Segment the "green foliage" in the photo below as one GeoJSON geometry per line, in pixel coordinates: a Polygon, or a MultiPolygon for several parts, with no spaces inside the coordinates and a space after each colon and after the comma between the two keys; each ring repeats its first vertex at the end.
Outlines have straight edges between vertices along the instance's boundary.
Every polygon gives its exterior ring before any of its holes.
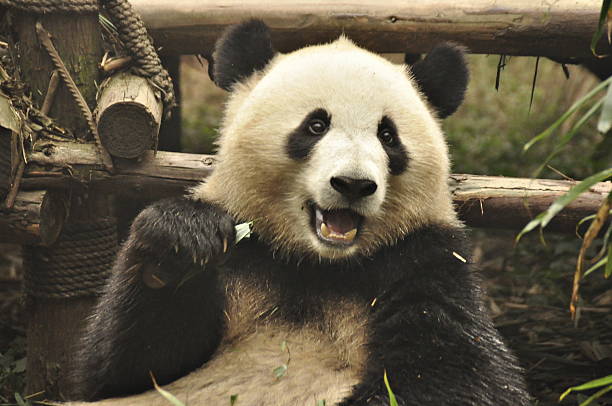
{"type": "Polygon", "coordinates": [[[612,4],[612,0],[603,0],[598,23],[598,27],[596,32],[593,36],[591,42],[590,49],[591,47],[591,52],[595,55],[597,55],[596,51],[596,47],[597,43],[603,34],[604,29],[607,15],[609,11],[612,4]]]}
{"type": "Polygon", "coordinates": [[[609,168],[593,175],[584,180],[573,187],[564,195],[555,200],[547,210],[539,214],[530,222],[526,225],[516,238],[517,243],[523,235],[539,226],[543,228],[566,206],[574,200],[581,194],[588,190],[592,186],[597,183],[612,177],[612,168],[609,168]]]}
{"type": "Polygon", "coordinates": [[[583,97],[576,101],[566,112],[544,131],[537,135],[524,145],[523,150],[526,151],[530,149],[534,144],[549,137],[565,122],[576,112],[580,110],[585,105],[594,98],[597,94],[608,86],[612,81],[612,76],[606,80],[602,82],[583,97]]]}
{"type": "Polygon", "coordinates": [[[152,373],[150,373],[151,377],[155,390],[163,396],[168,402],[174,406],[185,406],[185,404],[168,391],[165,390],[158,385],[152,373]]]}
{"type": "Polygon", "coordinates": [[[4,353],[0,353],[0,388],[3,388],[0,392],[0,401],[4,402],[8,402],[14,398],[17,400],[15,394],[19,395],[25,387],[25,370],[26,366],[25,349],[25,340],[21,337],[14,340],[9,347],[4,353]]]}
{"type": "Polygon", "coordinates": [[[568,389],[560,396],[559,401],[561,401],[570,393],[574,391],[582,391],[594,389],[598,388],[602,388],[584,401],[578,406],[586,406],[590,404],[595,400],[599,398],[608,392],[612,391],[612,375],[608,375],[608,376],[590,381],[581,385],[576,386],[568,389]]]}
{"type": "MultiPolygon", "coordinates": [[[[529,154],[521,154],[522,147],[535,134],[541,133],[581,96],[597,84],[596,78],[577,67],[571,67],[571,78],[566,80],[561,65],[542,58],[539,64],[538,83],[534,91],[533,107],[529,113],[529,103],[535,58],[515,57],[507,58],[507,66],[502,74],[499,91],[495,92],[494,85],[498,59],[492,56],[468,55],[472,79],[466,95],[466,100],[457,113],[443,122],[453,160],[453,172],[462,173],[527,177],[532,175],[551,153],[553,140],[546,139],[530,148],[529,154]]],[[[577,127],[574,135],[551,158],[551,165],[566,175],[578,178],[584,177],[594,171],[594,164],[587,158],[597,151],[597,145],[603,138],[597,133],[594,120],[587,120],[577,127]],[[581,153],[559,154],[562,148],[570,147],[581,153]]],[[[564,132],[573,126],[574,117],[570,117],[558,129],[564,132]]],[[[553,173],[547,173],[546,176],[559,177],[553,173]]]]}
{"type": "Polygon", "coordinates": [[[383,375],[385,385],[387,389],[389,397],[389,405],[392,406],[398,406],[398,403],[394,394],[390,386],[387,376],[386,369],[384,372],[384,377],[383,375]]]}

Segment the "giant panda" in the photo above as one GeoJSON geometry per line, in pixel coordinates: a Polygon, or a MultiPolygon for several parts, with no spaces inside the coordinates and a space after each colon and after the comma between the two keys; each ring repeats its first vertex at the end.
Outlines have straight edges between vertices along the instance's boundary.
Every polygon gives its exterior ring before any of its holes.
{"type": "Polygon", "coordinates": [[[160,201],[145,209],[134,221],[102,295],[85,330],[74,371],[72,399],[98,402],[102,405],[165,405],[169,402],[151,387],[153,378],[186,405],[390,405],[390,388],[399,405],[527,406],[529,399],[520,367],[499,336],[484,305],[477,275],[470,264],[466,231],[455,214],[448,186],[449,158],[439,120],[455,112],[462,100],[469,76],[461,47],[442,43],[411,67],[395,64],[361,48],[343,36],[330,43],[283,54],[274,51],[267,26],[260,20],[251,20],[228,28],[215,47],[213,72],[215,83],[230,91],[218,145],[217,166],[210,177],[183,197],[160,201]],[[254,235],[235,244],[235,224],[252,220],[254,235]]]}

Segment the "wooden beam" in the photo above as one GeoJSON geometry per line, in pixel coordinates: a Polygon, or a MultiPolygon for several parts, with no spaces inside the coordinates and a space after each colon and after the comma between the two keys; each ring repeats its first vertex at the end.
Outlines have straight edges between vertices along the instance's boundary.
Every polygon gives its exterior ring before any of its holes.
{"type": "Polygon", "coordinates": [[[131,0],[132,5],[142,17],[158,48],[169,54],[209,54],[216,40],[226,26],[254,17],[262,19],[270,26],[275,47],[283,53],[307,45],[330,41],[344,33],[359,44],[378,53],[427,52],[436,43],[450,40],[466,45],[472,53],[519,55],[538,55],[558,58],[590,56],[589,44],[597,25],[601,2],[592,0],[507,0],[502,2],[494,0],[472,0],[465,2],[449,0],[411,1],[397,0],[357,0],[338,2],[327,0],[294,1],[280,0],[262,1],[258,0],[131,0]]]}
{"type": "MultiPolygon", "coordinates": [[[[46,141],[37,143],[36,150],[30,157],[30,163],[22,182],[23,188],[62,188],[70,185],[90,183],[101,190],[115,193],[125,198],[153,200],[172,195],[184,193],[185,188],[195,185],[213,172],[215,156],[158,151],[155,157],[150,150],[139,162],[129,161],[116,161],[116,174],[110,176],[104,170],[93,145],[68,142],[52,142],[46,141]],[[56,167],[55,171],[49,171],[49,167],[56,167]],[[69,167],[70,171],[63,169],[69,167]]],[[[544,210],[557,198],[569,190],[576,182],[554,180],[465,175],[451,175],[450,185],[454,201],[461,217],[468,225],[476,227],[520,229],[537,214],[544,210]]],[[[571,204],[550,223],[548,229],[562,231],[573,231],[578,220],[587,215],[594,213],[612,187],[612,182],[604,182],[596,185],[571,204]]]]}

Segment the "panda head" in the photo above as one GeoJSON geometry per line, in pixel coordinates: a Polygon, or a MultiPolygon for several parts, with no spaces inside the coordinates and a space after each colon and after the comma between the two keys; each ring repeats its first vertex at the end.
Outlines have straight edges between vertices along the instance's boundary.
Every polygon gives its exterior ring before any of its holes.
{"type": "Polygon", "coordinates": [[[449,160],[446,145],[438,120],[454,112],[461,102],[469,78],[461,47],[448,44],[440,45],[412,67],[394,64],[379,56],[360,48],[343,36],[329,44],[306,47],[287,54],[274,52],[267,26],[259,20],[251,20],[230,28],[217,43],[214,55],[213,77],[216,84],[231,92],[218,142],[218,165],[209,180],[194,190],[194,197],[211,200],[223,206],[239,221],[254,221],[256,232],[271,244],[274,250],[303,257],[312,256],[332,260],[370,254],[380,247],[391,244],[413,231],[430,223],[458,225],[448,189],[449,160]]]}

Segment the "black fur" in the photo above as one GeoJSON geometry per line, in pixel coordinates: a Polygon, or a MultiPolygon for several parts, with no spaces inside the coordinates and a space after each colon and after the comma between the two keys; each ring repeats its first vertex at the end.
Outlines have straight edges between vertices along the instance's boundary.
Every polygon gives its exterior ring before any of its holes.
{"type": "Polygon", "coordinates": [[[386,116],[384,116],[378,126],[378,134],[385,129],[390,129],[394,135],[394,143],[390,145],[382,142],[382,145],[389,158],[389,170],[392,175],[399,175],[405,171],[408,165],[409,158],[404,145],[401,142],[397,133],[397,129],[393,121],[386,116]]]}
{"type": "Polygon", "coordinates": [[[322,137],[324,134],[317,135],[310,133],[308,129],[310,121],[314,119],[321,120],[326,123],[328,128],[331,124],[331,117],[327,111],[321,108],[314,110],[307,115],[296,129],[289,135],[286,149],[290,158],[297,160],[302,160],[308,157],[311,150],[322,137]]]}
{"type": "Polygon", "coordinates": [[[221,339],[222,324],[221,293],[217,288],[215,270],[209,266],[202,272],[201,260],[208,258],[211,264],[222,258],[223,239],[227,239],[228,249],[234,245],[234,222],[224,211],[211,204],[180,198],[162,200],[147,208],[134,220],[129,237],[121,249],[109,280],[88,324],[80,347],[77,352],[76,365],[72,372],[72,398],[89,400],[138,392],[151,387],[150,370],[160,383],[168,383],[202,364],[213,352],[221,339]],[[152,271],[158,279],[166,283],[166,287],[152,290],[143,283],[142,276],[145,271],[152,271]],[[178,254],[173,247],[179,247],[178,254]]]}
{"type": "Polygon", "coordinates": [[[253,19],[230,27],[217,42],[213,56],[214,62],[212,77],[218,86],[229,91],[234,84],[248,77],[255,72],[264,68],[273,57],[275,53],[272,44],[268,27],[260,20],[253,19]]]}
{"type": "Polygon", "coordinates": [[[279,290],[281,299],[275,316],[298,326],[321,318],[323,304],[348,299],[368,304],[376,297],[368,318],[369,355],[362,381],[343,405],[388,405],[388,394],[382,378],[385,370],[400,405],[439,405],[522,406],[528,404],[528,396],[516,361],[503,345],[485,309],[474,270],[454,256],[453,251],[465,257],[469,251],[463,230],[433,225],[408,235],[394,246],[384,248],[369,258],[355,258],[348,262],[323,263],[296,258],[282,260],[275,258],[270,247],[254,238],[242,241],[221,267],[206,269],[180,287],[152,290],[145,287],[136,272],[125,272],[136,261],[158,262],[165,273],[184,272],[192,267],[193,260],[166,248],[177,242],[188,245],[180,248],[218,246],[218,230],[226,230],[231,221],[216,206],[175,199],[147,210],[137,219],[100,303],[90,321],[77,369],[76,397],[88,399],[139,391],[150,385],[148,371],[152,370],[158,379],[166,382],[205,362],[214,350],[222,333],[223,279],[256,277],[262,293],[279,290]],[[149,247],[144,258],[142,247],[149,247]]]}
{"type": "Polygon", "coordinates": [[[414,77],[418,84],[420,89],[426,97],[429,103],[436,111],[439,118],[444,118],[455,112],[463,100],[469,78],[469,74],[464,56],[464,49],[456,44],[446,43],[437,46],[423,59],[415,63],[411,68],[414,77]]]}

